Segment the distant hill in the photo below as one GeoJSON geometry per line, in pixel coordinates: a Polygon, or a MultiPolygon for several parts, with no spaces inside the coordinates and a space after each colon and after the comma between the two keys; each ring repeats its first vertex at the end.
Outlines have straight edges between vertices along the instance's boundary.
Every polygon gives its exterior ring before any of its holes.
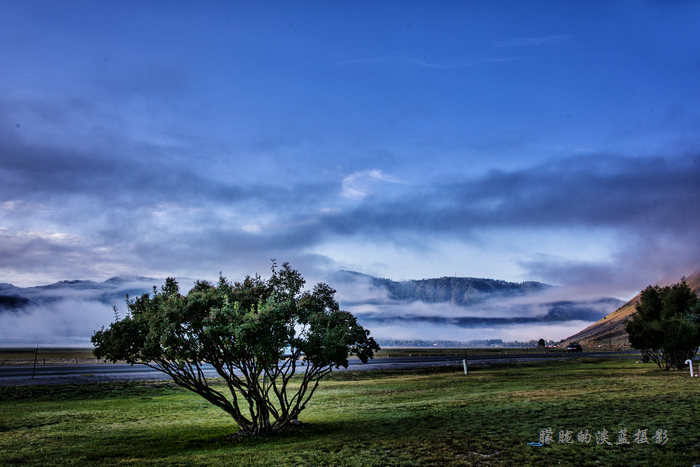
{"type": "MultiPolygon", "coordinates": [[[[518,339],[524,342],[550,335],[553,329],[567,329],[571,332],[599,319],[620,306],[623,302],[609,297],[580,300],[562,297],[562,289],[539,282],[509,282],[501,280],[461,277],[447,277],[402,281],[379,278],[351,271],[339,271],[324,280],[338,292],[336,296],[342,308],[349,311],[379,339],[466,341],[503,338],[510,342],[518,339]]],[[[49,285],[23,288],[0,283],[0,345],[88,345],[95,330],[114,320],[112,306],[117,306],[124,316],[126,295],[136,297],[164,284],[162,279],[138,277],[114,277],[102,282],[83,280],[62,281],[49,285]]],[[[194,281],[187,278],[178,280],[183,294],[194,281]]]]}
{"type": "Polygon", "coordinates": [[[620,305],[620,300],[609,297],[583,301],[569,300],[549,301],[546,292],[556,288],[540,282],[522,282],[518,283],[492,279],[461,277],[448,277],[402,281],[379,278],[351,271],[340,271],[332,276],[332,283],[343,289],[342,284],[363,282],[372,287],[374,291],[385,291],[385,297],[371,294],[354,293],[341,304],[362,309],[360,316],[365,321],[402,323],[417,322],[452,324],[461,327],[500,326],[512,324],[537,324],[572,321],[595,321],[620,305]],[[418,303],[432,305],[447,304],[455,306],[448,312],[440,313],[438,306],[429,312],[415,313],[409,307],[396,305],[418,303]]]}
{"type": "MultiPolygon", "coordinates": [[[[578,342],[585,347],[596,347],[600,346],[616,348],[625,347],[629,347],[629,341],[627,332],[625,330],[625,321],[631,317],[636,311],[636,307],[639,302],[641,296],[641,292],[631,300],[610,314],[597,321],[578,333],[566,338],[563,344],[566,345],[571,342],[578,342]]],[[[700,270],[698,270],[685,279],[687,285],[696,293],[700,293],[700,270]]]]}
{"type": "Polygon", "coordinates": [[[43,306],[66,300],[73,300],[99,302],[110,306],[123,304],[127,294],[134,297],[152,291],[152,287],[163,282],[158,279],[142,277],[113,277],[103,282],[97,282],[86,280],[67,280],[48,285],[23,288],[4,283],[0,285],[0,313],[7,312],[15,312],[32,305],[43,306]]]}
{"type": "Polygon", "coordinates": [[[401,301],[419,301],[427,303],[440,303],[447,302],[462,306],[466,306],[480,303],[487,299],[499,296],[504,298],[520,296],[549,289],[553,286],[538,282],[530,282],[514,283],[501,280],[465,277],[447,277],[402,281],[395,281],[351,271],[340,271],[332,276],[335,281],[346,282],[361,279],[370,280],[373,286],[387,290],[391,299],[401,301]]]}
{"type": "MultiPolygon", "coordinates": [[[[350,271],[338,271],[328,278],[328,283],[339,291],[341,306],[356,314],[363,323],[405,326],[425,324],[469,328],[551,324],[555,323],[594,322],[621,305],[621,301],[608,297],[591,300],[552,300],[557,288],[540,282],[509,282],[502,280],[465,277],[447,277],[402,281],[395,281],[350,271]]],[[[152,292],[153,285],[160,286],[163,280],[144,277],[114,277],[102,282],[83,280],[67,280],[48,285],[22,288],[0,283],[0,314],[42,309],[54,310],[62,304],[80,302],[123,308],[126,295],[133,297],[152,292]]]]}

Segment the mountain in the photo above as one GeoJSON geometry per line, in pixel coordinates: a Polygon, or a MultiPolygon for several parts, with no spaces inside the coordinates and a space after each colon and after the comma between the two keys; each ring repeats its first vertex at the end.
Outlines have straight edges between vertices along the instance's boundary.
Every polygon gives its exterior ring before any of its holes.
{"type": "Polygon", "coordinates": [[[136,296],[152,291],[152,287],[162,281],[157,279],[133,276],[135,277],[113,277],[103,282],[97,282],[86,280],[67,280],[48,285],[22,288],[6,283],[0,284],[0,313],[6,312],[16,312],[32,305],[39,306],[44,306],[67,300],[73,300],[103,303],[110,306],[123,304],[127,294],[131,296],[136,296]]]}
{"type": "Polygon", "coordinates": [[[369,280],[374,287],[386,289],[391,299],[401,301],[419,301],[427,303],[435,303],[448,302],[458,305],[465,306],[480,303],[487,299],[497,295],[504,298],[520,296],[525,294],[547,290],[553,286],[538,282],[530,282],[514,283],[500,280],[465,277],[448,277],[403,281],[393,281],[389,279],[380,278],[352,271],[340,271],[331,277],[334,281],[345,283],[361,280],[369,280]]]}
{"type": "MultiPolygon", "coordinates": [[[[594,347],[603,346],[606,348],[611,348],[629,347],[629,342],[628,335],[625,329],[625,321],[630,318],[636,311],[636,307],[639,302],[641,296],[641,292],[631,300],[610,314],[597,321],[581,331],[565,339],[563,344],[567,345],[571,342],[578,342],[585,347],[594,347]]],[[[689,287],[696,293],[700,293],[700,270],[698,270],[686,278],[682,278],[680,282],[684,280],[689,287]]]]}
{"type": "Polygon", "coordinates": [[[466,328],[476,327],[580,321],[595,321],[620,305],[621,301],[609,296],[592,300],[553,300],[557,287],[539,282],[509,282],[501,280],[463,277],[448,277],[403,281],[394,281],[350,271],[341,271],[332,276],[332,283],[340,292],[342,305],[347,307],[364,322],[397,323],[418,322],[448,324],[466,328]],[[352,289],[352,284],[365,284],[365,289],[352,289]]]}
{"type": "MultiPolygon", "coordinates": [[[[550,339],[569,334],[607,315],[623,303],[619,300],[607,297],[582,300],[566,296],[563,289],[539,282],[509,282],[501,280],[461,277],[448,277],[403,281],[395,281],[350,271],[339,271],[324,280],[337,291],[336,297],[342,308],[349,311],[379,339],[410,339],[463,341],[500,338],[509,341],[527,341],[542,338],[550,339]]],[[[133,297],[152,292],[153,286],[162,286],[162,279],[138,277],[114,277],[103,282],[84,280],[63,281],[44,286],[22,288],[0,283],[0,346],[43,345],[89,345],[90,337],[96,329],[111,322],[115,317],[112,307],[117,306],[124,315],[126,294],[133,297]]],[[[188,279],[179,279],[180,286],[194,283],[188,279]]]]}

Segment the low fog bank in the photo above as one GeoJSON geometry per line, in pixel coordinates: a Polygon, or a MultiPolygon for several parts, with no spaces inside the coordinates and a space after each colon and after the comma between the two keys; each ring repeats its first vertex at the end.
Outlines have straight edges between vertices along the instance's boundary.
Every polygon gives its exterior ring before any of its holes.
{"type": "Polygon", "coordinates": [[[595,296],[586,290],[546,286],[514,296],[496,292],[490,294],[477,291],[470,305],[458,305],[450,301],[428,303],[421,301],[405,301],[393,299],[388,290],[371,277],[359,275],[351,276],[346,275],[334,284],[341,307],[353,313],[363,325],[370,329],[376,339],[462,340],[493,339],[527,341],[541,338],[557,341],[576,333],[619,308],[624,302],[616,298],[595,296]]]}
{"type": "Polygon", "coordinates": [[[90,338],[94,332],[114,321],[114,313],[112,307],[96,301],[66,299],[47,305],[31,305],[16,312],[8,312],[0,313],[0,347],[32,347],[36,345],[59,347],[91,347],[90,338]]]}
{"type": "Polygon", "coordinates": [[[114,277],[103,282],[83,281],[64,281],[49,285],[23,288],[15,287],[10,284],[0,284],[0,343],[0,347],[32,347],[36,345],[58,347],[91,347],[90,338],[95,331],[115,321],[114,305],[121,317],[126,315],[126,296],[135,297],[144,293],[152,293],[154,285],[160,288],[164,281],[159,279],[139,277],[114,277]]]}
{"type": "MultiPolygon", "coordinates": [[[[152,292],[154,286],[160,287],[164,281],[160,279],[133,276],[135,277],[113,277],[103,282],[96,282],[88,280],[69,280],[47,285],[22,288],[16,287],[11,284],[0,284],[0,297],[7,299],[9,297],[20,297],[34,305],[45,305],[62,301],[96,301],[110,305],[123,306],[127,295],[134,296],[152,292]]],[[[4,310],[0,304],[0,311],[4,310]]]]}
{"type": "MultiPolygon", "coordinates": [[[[501,339],[505,341],[527,341],[540,338],[557,341],[576,333],[619,307],[623,301],[610,298],[602,298],[557,287],[546,287],[517,295],[492,292],[475,291],[469,306],[445,302],[402,301],[392,298],[387,289],[376,285],[370,276],[356,275],[345,275],[338,280],[338,275],[323,280],[337,290],[336,297],[342,308],[355,314],[360,322],[378,339],[411,339],[464,341],[479,339],[501,339]]],[[[160,288],[164,280],[151,278],[132,277],[128,278],[113,278],[103,282],[79,281],[66,281],[39,287],[20,288],[0,283],[0,298],[5,297],[7,305],[0,304],[0,347],[32,347],[36,345],[62,347],[91,347],[90,338],[95,331],[115,321],[113,306],[117,306],[119,315],[123,317],[126,313],[125,299],[127,294],[134,297],[143,293],[151,293],[154,286],[160,288]]],[[[181,293],[186,293],[194,283],[192,279],[179,278],[181,293]]],[[[307,289],[311,289],[314,283],[307,283],[307,289]]]]}
{"type": "Polygon", "coordinates": [[[376,339],[399,340],[432,340],[467,341],[491,339],[500,339],[505,342],[512,341],[524,342],[541,339],[557,342],[582,330],[591,323],[583,321],[573,321],[562,323],[527,325],[523,324],[466,328],[462,328],[447,324],[415,322],[411,323],[389,324],[369,322],[364,322],[360,319],[363,324],[371,329],[372,336],[376,339]]]}

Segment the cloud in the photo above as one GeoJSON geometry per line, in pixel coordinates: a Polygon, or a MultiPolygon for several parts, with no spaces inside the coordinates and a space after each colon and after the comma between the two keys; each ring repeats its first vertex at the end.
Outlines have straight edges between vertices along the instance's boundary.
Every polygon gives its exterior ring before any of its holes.
{"type": "Polygon", "coordinates": [[[496,43],[495,48],[525,47],[535,47],[555,43],[560,43],[568,40],[573,36],[566,34],[561,34],[559,35],[553,35],[537,37],[531,37],[515,39],[496,43]]]}
{"type": "Polygon", "coordinates": [[[517,230],[526,230],[547,232],[571,230],[584,237],[587,230],[594,236],[604,231],[615,243],[612,254],[605,263],[570,262],[563,258],[535,258],[521,264],[532,274],[546,281],[554,279],[559,283],[577,282],[591,286],[613,285],[626,287],[626,293],[639,286],[641,278],[688,274],[700,264],[700,252],[692,246],[700,231],[700,219],[694,211],[700,195],[700,157],[694,156],[673,160],[657,158],[646,159],[605,156],[582,156],[517,171],[493,171],[479,178],[447,182],[390,202],[359,206],[345,216],[330,219],[327,227],[337,233],[386,237],[391,235],[461,236],[485,230],[514,233],[507,239],[517,242],[517,230]]]}
{"type": "MultiPolygon", "coordinates": [[[[151,293],[154,286],[158,288],[165,282],[161,279],[127,276],[113,278],[101,283],[86,281],[68,281],[45,286],[16,289],[5,286],[2,294],[17,295],[28,300],[30,304],[19,309],[4,309],[0,307],[0,344],[10,346],[55,345],[60,346],[90,346],[90,338],[94,331],[110,324],[115,318],[113,306],[118,308],[117,314],[122,319],[126,314],[126,294],[133,298],[144,293],[151,293]]],[[[187,293],[195,281],[185,278],[178,278],[181,293],[187,293]]]]}
{"type": "Polygon", "coordinates": [[[382,171],[376,170],[370,170],[355,172],[343,179],[342,184],[341,196],[345,198],[354,199],[362,199],[369,195],[373,184],[380,181],[394,183],[404,183],[392,176],[385,174],[382,171]]]}
{"type": "Polygon", "coordinates": [[[450,70],[471,67],[482,64],[508,62],[522,60],[528,58],[521,56],[515,56],[511,57],[495,57],[479,58],[471,60],[458,60],[428,61],[411,57],[386,57],[366,58],[347,60],[337,63],[333,66],[352,66],[356,65],[361,66],[402,65],[432,70],[450,70]]]}
{"type": "MultiPolygon", "coordinates": [[[[336,296],[343,308],[354,313],[362,323],[369,327],[375,336],[382,338],[414,337],[448,339],[480,332],[499,338],[506,336],[510,339],[527,340],[546,334],[547,338],[558,339],[570,334],[552,334],[549,330],[566,328],[573,319],[564,315],[556,324],[545,321],[530,322],[551,313],[554,305],[547,302],[559,298],[559,292],[555,289],[542,293],[507,299],[491,297],[474,306],[459,306],[449,303],[402,302],[390,298],[386,289],[373,285],[369,277],[345,272],[332,274],[328,281],[338,290],[336,296]],[[397,334],[383,334],[384,330],[393,329],[398,326],[403,330],[397,334]]],[[[0,343],[11,346],[55,345],[62,346],[88,346],[90,337],[95,330],[107,325],[115,319],[112,306],[116,304],[120,318],[126,315],[125,294],[135,297],[162,285],[162,279],[123,276],[100,283],[85,281],[70,281],[47,286],[17,289],[4,285],[5,294],[18,294],[29,300],[30,304],[20,309],[0,310],[0,343]]],[[[590,302],[578,307],[570,305],[566,310],[579,320],[574,320],[581,328],[608,312],[613,305],[608,302],[590,302]]],[[[185,278],[178,278],[181,292],[186,294],[194,280],[185,278]]],[[[307,275],[307,288],[317,282],[307,275]]]]}
{"type": "Polygon", "coordinates": [[[72,346],[86,347],[90,346],[90,337],[93,332],[114,321],[114,314],[111,306],[99,302],[76,299],[66,299],[47,306],[31,306],[24,309],[20,312],[8,313],[0,313],[0,342],[7,346],[29,346],[38,344],[43,345],[72,346]]]}
{"type": "Polygon", "coordinates": [[[472,294],[473,303],[460,305],[450,302],[440,302],[402,301],[391,298],[385,288],[375,284],[369,276],[342,272],[331,275],[328,279],[337,290],[337,298],[341,306],[351,312],[379,338],[432,339],[464,340],[488,337],[509,340],[528,340],[543,337],[550,339],[561,339],[576,332],[615,310],[623,302],[591,296],[578,302],[573,302],[571,292],[561,288],[547,288],[539,292],[513,297],[484,293],[480,299],[472,294]]]}
{"type": "Polygon", "coordinates": [[[455,233],[486,228],[514,229],[519,228],[550,229],[555,228],[599,228],[622,229],[632,235],[655,235],[663,233],[682,236],[681,232],[700,232],[700,218],[694,214],[695,201],[700,193],[697,181],[700,174],[700,157],[689,157],[681,160],[647,159],[583,156],[516,171],[493,171],[481,177],[451,181],[413,190],[412,195],[381,202],[359,205],[341,215],[329,217],[322,227],[334,233],[354,234],[359,233],[409,231],[420,233],[455,233]]]}
{"type": "MultiPolygon", "coordinates": [[[[439,249],[440,242],[461,242],[465,247],[503,249],[497,242],[518,246],[518,236],[575,232],[571,237],[610,237],[608,260],[575,258],[560,249],[561,256],[552,256],[546,245],[514,259],[527,278],[601,288],[614,295],[616,287],[628,294],[651,277],[689,274],[700,262],[700,253],[691,246],[700,233],[700,219],[694,209],[700,196],[700,157],[694,155],[648,158],[585,154],[509,170],[503,169],[480,173],[452,173],[445,167],[446,177],[407,182],[380,169],[358,170],[344,176],[334,171],[321,178],[308,178],[292,171],[287,178],[252,180],[211,169],[224,163],[216,156],[189,159],[181,157],[189,148],[160,147],[135,140],[114,145],[111,132],[96,135],[85,147],[60,143],[41,144],[20,134],[13,121],[0,116],[0,217],[3,241],[0,270],[8,282],[33,275],[57,280],[75,276],[104,278],[126,272],[160,276],[212,274],[230,268],[232,274],[267,270],[269,258],[300,261],[318,274],[335,263],[332,252],[319,257],[317,247],[330,242],[382,242],[406,246],[409,253],[439,249]]],[[[35,105],[35,114],[61,122],[60,111],[51,102],[35,105]]],[[[92,113],[89,106],[76,105],[87,118],[92,113]]],[[[18,110],[6,101],[0,105],[18,110]]]]}
{"type": "Polygon", "coordinates": [[[371,323],[371,334],[376,339],[409,339],[432,340],[454,340],[463,341],[499,338],[505,341],[515,341],[526,342],[530,340],[542,338],[557,341],[563,338],[562,336],[568,337],[578,332],[590,323],[583,321],[569,321],[571,322],[542,325],[525,325],[521,324],[496,327],[460,328],[448,323],[424,323],[414,326],[408,326],[404,323],[371,323]]]}
{"type": "Polygon", "coordinates": [[[463,63],[457,62],[431,62],[409,57],[376,57],[372,58],[361,58],[342,61],[334,64],[334,66],[351,66],[358,65],[362,66],[383,65],[406,65],[415,66],[423,68],[442,69],[459,68],[457,67],[467,66],[463,63]]]}

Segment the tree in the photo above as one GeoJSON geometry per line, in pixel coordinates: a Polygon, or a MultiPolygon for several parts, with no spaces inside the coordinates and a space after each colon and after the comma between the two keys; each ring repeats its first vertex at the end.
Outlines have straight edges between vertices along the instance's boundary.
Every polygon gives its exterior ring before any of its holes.
{"type": "Polygon", "coordinates": [[[700,345],[700,326],[698,316],[700,302],[697,296],[684,281],[673,286],[668,286],[661,288],[657,286],[649,286],[642,292],[640,301],[636,308],[636,314],[624,324],[632,347],[641,351],[644,358],[653,360],[662,370],[667,371],[671,368],[683,369],[686,359],[692,359],[696,354],[700,345]]]}
{"type": "Polygon", "coordinates": [[[537,345],[539,347],[545,347],[546,344],[544,339],[542,338],[540,338],[537,345]]]}
{"type": "Polygon", "coordinates": [[[322,283],[303,293],[304,278],[286,262],[279,271],[273,261],[272,275],[268,280],[247,276],[243,282],[231,283],[221,276],[217,285],[198,280],[186,296],[181,295],[176,281],[169,277],[159,292],[154,286],[152,296],[145,294],[133,300],[127,298],[128,316],[94,333],[92,340],[96,357],[114,362],[122,360],[132,364],[143,364],[167,374],[179,385],[193,391],[231,415],[244,435],[258,435],[276,432],[297,418],[313,395],[323,377],[341,366],[347,367],[349,353],[355,353],[364,364],[380,347],[351,313],[340,310],[332,288],[322,283]],[[204,364],[209,364],[223,380],[224,386],[214,385],[204,374],[204,364]]]}

